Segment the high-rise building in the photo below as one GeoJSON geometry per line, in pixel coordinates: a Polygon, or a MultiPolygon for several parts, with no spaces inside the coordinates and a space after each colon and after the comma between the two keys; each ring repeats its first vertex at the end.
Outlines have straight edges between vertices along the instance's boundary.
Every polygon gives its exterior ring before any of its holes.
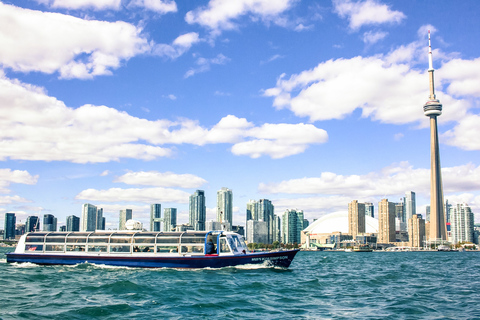
{"type": "Polygon", "coordinates": [[[57,218],[55,217],[51,214],[44,214],[43,223],[43,231],[57,231],[57,218]]]}
{"type": "Polygon", "coordinates": [[[411,191],[409,191],[405,193],[404,204],[405,202],[405,220],[402,222],[406,222],[410,220],[413,216],[414,215],[416,215],[416,205],[415,192],[411,191]]]}
{"type": "Polygon", "coordinates": [[[74,215],[73,215],[66,217],[66,231],[80,231],[80,218],[74,215]]]}
{"type": "Polygon", "coordinates": [[[3,239],[6,240],[15,239],[16,219],[15,213],[5,213],[4,226],[4,232],[3,239]]]}
{"type": "Polygon", "coordinates": [[[289,210],[287,209],[284,213],[282,217],[282,243],[288,243],[292,244],[297,243],[297,244],[301,243],[301,232],[304,228],[303,229],[304,221],[304,214],[302,210],[289,210]]]}
{"type": "Polygon", "coordinates": [[[26,220],[26,232],[34,232],[39,230],[40,228],[40,221],[38,216],[28,216],[26,220]]]}
{"type": "Polygon", "coordinates": [[[105,230],[105,219],[103,216],[103,208],[98,208],[97,211],[96,228],[98,230],[105,230]]]}
{"type": "Polygon", "coordinates": [[[59,229],[60,232],[66,232],[66,226],[64,225],[62,226],[60,226],[59,229]]]}
{"type": "Polygon", "coordinates": [[[97,207],[91,204],[83,204],[82,209],[81,223],[80,230],[83,231],[94,231],[96,230],[97,222],[97,207]]]}
{"type": "Polygon", "coordinates": [[[396,241],[395,216],[395,204],[390,201],[389,203],[387,199],[383,199],[379,202],[378,209],[379,223],[378,238],[377,243],[390,243],[396,241]]]}
{"type": "Polygon", "coordinates": [[[247,242],[250,243],[262,243],[266,244],[268,239],[268,227],[267,222],[254,220],[253,219],[247,221],[247,242]]]}
{"type": "Polygon", "coordinates": [[[217,191],[217,221],[227,225],[228,230],[230,230],[233,223],[233,197],[232,190],[227,188],[223,187],[217,191]]]}
{"type": "MultiPolygon", "coordinates": [[[[250,200],[247,204],[247,220],[263,221],[267,223],[267,229],[268,233],[267,238],[267,244],[271,244],[274,240],[273,241],[274,235],[274,207],[269,199],[261,199],[258,201],[250,200]]],[[[247,223],[247,235],[248,233],[248,225],[247,223]]]]}
{"type": "Polygon", "coordinates": [[[354,240],[357,237],[355,236],[365,233],[365,203],[359,203],[358,200],[354,200],[348,204],[348,216],[349,234],[351,234],[354,240]]]}
{"type": "Polygon", "coordinates": [[[165,208],[164,211],[164,231],[174,231],[177,224],[177,209],[175,208],[165,208]]]}
{"type": "MultiPolygon", "coordinates": [[[[151,204],[150,207],[150,231],[161,231],[161,222],[163,222],[163,220],[161,216],[161,204],[151,204]]],[[[164,231],[167,231],[165,227],[164,226],[164,231]]]]}
{"type": "Polygon", "coordinates": [[[119,230],[126,230],[125,224],[127,223],[125,222],[132,219],[132,209],[124,209],[119,211],[119,230]]]}
{"type": "Polygon", "coordinates": [[[411,247],[415,247],[419,248],[423,247],[425,238],[425,221],[420,214],[416,214],[409,219],[408,223],[409,245],[411,247]]]}
{"type": "Polygon", "coordinates": [[[474,227],[474,215],[470,207],[465,203],[455,205],[453,213],[450,219],[451,223],[452,243],[456,244],[462,242],[469,242],[473,243],[474,227]]]}
{"type": "Polygon", "coordinates": [[[189,224],[197,231],[205,231],[206,212],[205,193],[203,190],[196,190],[193,195],[189,196],[189,224]]]}
{"type": "Polygon", "coordinates": [[[374,204],[372,203],[364,203],[365,205],[365,215],[374,218],[374,204]]]}
{"type": "Polygon", "coordinates": [[[431,182],[430,221],[430,230],[429,239],[434,241],[439,240],[446,240],[446,223],[443,199],[443,188],[441,172],[439,148],[437,122],[437,116],[442,115],[442,105],[436,97],[434,87],[434,72],[432,60],[432,53],[430,39],[430,31],[429,34],[429,51],[428,55],[429,61],[429,70],[430,94],[429,99],[424,106],[424,114],[430,118],[430,132],[431,174],[431,182]]]}
{"type": "Polygon", "coordinates": [[[274,215],[273,224],[273,234],[272,243],[276,241],[281,242],[282,242],[281,234],[282,230],[282,226],[280,217],[276,215],[274,215]]]}

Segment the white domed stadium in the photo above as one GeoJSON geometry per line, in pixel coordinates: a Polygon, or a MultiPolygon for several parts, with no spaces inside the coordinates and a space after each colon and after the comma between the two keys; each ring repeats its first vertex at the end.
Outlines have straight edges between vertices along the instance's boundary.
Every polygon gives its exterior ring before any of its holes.
{"type": "MultiPolygon", "coordinates": [[[[327,234],[336,232],[340,232],[343,234],[347,234],[349,230],[348,229],[348,212],[339,212],[335,213],[328,214],[318,219],[302,231],[311,234],[327,234]]],[[[369,216],[365,216],[366,233],[378,233],[378,219],[373,218],[369,216]]]]}

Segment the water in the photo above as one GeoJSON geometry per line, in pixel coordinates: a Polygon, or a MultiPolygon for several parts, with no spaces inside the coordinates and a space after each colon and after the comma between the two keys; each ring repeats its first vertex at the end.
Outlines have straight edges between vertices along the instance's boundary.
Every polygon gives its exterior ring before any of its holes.
{"type": "Polygon", "coordinates": [[[0,248],[0,319],[160,319],[164,318],[179,319],[187,318],[202,319],[353,319],[480,319],[480,275],[480,252],[435,252],[425,253],[407,252],[387,253],[299,252],[288,270],[265,267],[233,267],[218,269],[184,270],[166,269],[146,269],[99,266],[84,264],[73,266],[38,266],[31,264],[6,264],[4,253],[13,249],[0,248]]]}

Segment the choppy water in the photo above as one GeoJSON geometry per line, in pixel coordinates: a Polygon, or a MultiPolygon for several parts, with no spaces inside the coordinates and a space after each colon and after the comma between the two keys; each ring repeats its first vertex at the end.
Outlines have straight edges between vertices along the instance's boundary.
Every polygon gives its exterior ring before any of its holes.
{"type": "Polygon", "coordinates": [[[84,264],[73,266],[38,266],[31,264],[7,264],[4,253],[13,249],[0,248],[0,319],[154,319],[173,318],[216,319],[220,318],[239,319],[433,319],[480,319],[480,252],[455,253],[441,252],[422,253],[408,252],[384,253],[300,252],[288,270],[263,267],[254,267],[190,270],[121,268],[84,264]]]}

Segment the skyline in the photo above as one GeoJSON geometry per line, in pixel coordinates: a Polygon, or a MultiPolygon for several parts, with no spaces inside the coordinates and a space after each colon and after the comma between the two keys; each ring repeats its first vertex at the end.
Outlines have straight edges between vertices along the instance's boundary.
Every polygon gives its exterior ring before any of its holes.
{"type": "Polygon", "coordinates": [[[471,40],[480,36],[475,14],[480,5],[474,0],[459,3],[362,1],[309,2],[303,1],[201,1],[188,3],[170,1],[108,0],[98,1],[26,0],[0,2],[0,119],[2,126],[0,141],[0,228],[6,212],[16,212],[17,222],[25,222],[28,215],[54,214],[61,226],[69,215],[81,216],[82,205],[87,202],[104,209],[108,229],[117,226],[119,210],[132,209],[134,218],[149,226],[150,204],[159,203],[165,208],[177,208],[177,224],[188,223],[188,197],[197,190],[205,190],[208,221],[216,218],[216,194],[223,186],[233,191],[233,225],[245,225],[246,204],[249,200],[270,199],[279,217],[288,209],[302,210],[309,221],[329,213],[346,212],[350,201],[372,202],[377,207],[383,197],[394,203],[408,191],[416,192],[417,212],[423,215],[430,199],[429,121],[423,114],[423,106],[428,97],[428,33],[431,29],[436,95],[444,107],[438,122],[444,196],[450,203],[467,203],[480,221],[480,149],[479,134],[480,60],[479,45],[471,40]]]}

